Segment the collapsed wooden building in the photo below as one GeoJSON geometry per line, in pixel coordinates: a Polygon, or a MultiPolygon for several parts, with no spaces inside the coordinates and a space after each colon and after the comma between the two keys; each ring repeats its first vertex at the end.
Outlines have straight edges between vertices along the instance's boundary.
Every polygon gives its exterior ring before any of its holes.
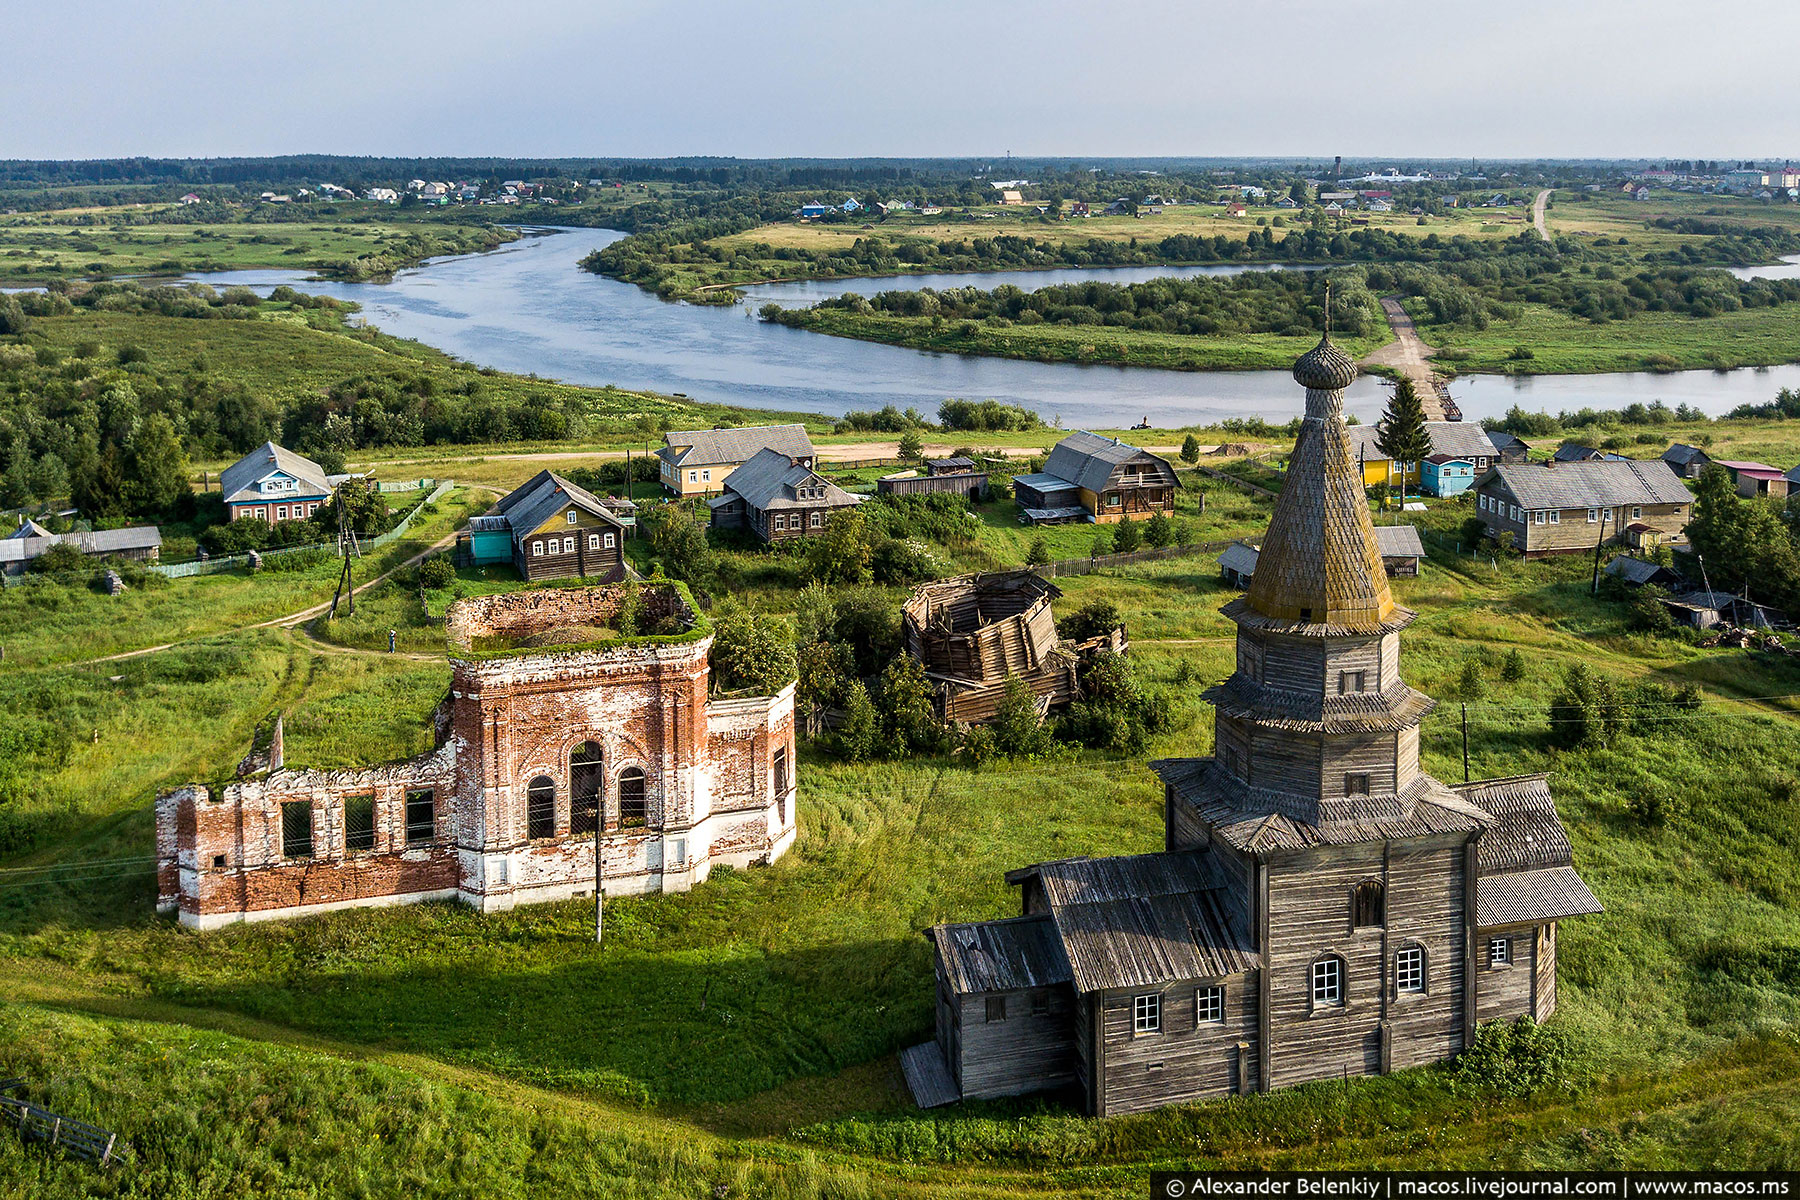
{"type": "Polygon", "coordinates": [[[1151,763],[1164,785],[1162,847],[1150,853],[1038,863],[1005,876],[1019,891],[1018,916],[932,928],[937,994],[935,1038],[902,1054],[902,1068],[921,1105],[1072,1087],[1096,1116],[1442,1061],[1470,1046],[1483,1020],[1548,1017],[1555,1007],[1557,922],[1601,908],[1579,876],[1545,776],[1528,774],[1448,786],[1422,771],[1419,730],[1434,702],[1401,678],[1401,634],[1416,615],[1394,603],[1341,408],[1356,365],[1325,338],[1294,367],[1308,402],[1289,471],[1246,593],[1222,609],[1236,627],[1236,671],[1204,694],[1215,710],[1214,754],[1151,763]]]}
{"type": "Polygon", "coordinates": [[[902,611],[903,646],[920,663],[936,687],[936,705],[941,719],[975,725],[993,719],[1009,678],[1018,676],[1037,698],[1041,712],[1064,706],[1078,697],[1077,669],[1083,655],[1101,650],[1125,652],[1127,645],[1123,626],[1081,643],[1064,643],[1058,636],[1052,602],[1063,594],[1055,585],[1028,570],[967,575],[924,584],[907,600],[902,611]]]}

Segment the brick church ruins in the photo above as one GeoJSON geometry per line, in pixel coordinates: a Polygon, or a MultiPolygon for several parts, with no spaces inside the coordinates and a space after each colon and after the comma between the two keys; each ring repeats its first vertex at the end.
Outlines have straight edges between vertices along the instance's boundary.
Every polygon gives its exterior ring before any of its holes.
{"type": "Polygon", "coordinates": [[[1151,763],[1165,785],[1165,843],[1160,853],[1039,863],[1006,875],[1020,891],[1019,917],[932,928],[937,987],[935,1038],[902,1054],[902,1066],[921,1105],[1072,1087],[1095,1116],[1435,1062],[1460,1053],[1487,1019],[1548,1016],[1556,1006],[1556,922],[1601,908],[1573,868],[1570,845],[1541,774],[1447,786],[1421,771],[1419,729],[1434,702],[1401,680],[1400,637],[1415,615],[1394,603],[1341,411],[1356,366],[1327,337],[1294,366],[1306,393],[1306,416],[1248,593],[1222,609],[1237,627],[1235,673],[1205,694],[1215,709],[1215,755],[1151,763]]]}
{"type": "Polygon", "coordinates": [[[719,699],[708,695],[711,629],[677,585],[658,584],[529,590],[457,601],[446,616],[453,684],[436,717],[437,747],[416,758],[353,770],[313,770],[287,767],[278,720],[269,724],[230,782],[190,785],[159,797],[156,808],[159,907],[197,928],[339,908],[458,898],[484,912],[594,893],[598,850],[609,895],[686,890],[720,863],[741,867],[778,858],[795,840],[794,687],[773,696],[719,699]],[[627,603],[643,636],[622,636],[618,629],[627,603]]]}

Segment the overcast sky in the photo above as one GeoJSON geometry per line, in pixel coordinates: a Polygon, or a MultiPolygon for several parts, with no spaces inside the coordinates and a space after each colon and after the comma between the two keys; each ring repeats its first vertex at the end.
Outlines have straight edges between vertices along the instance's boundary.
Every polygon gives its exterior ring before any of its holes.
{"type": "Polygon", "coordinates": [[[827,0],[428,0],[0,0],[0,158],[259,155],[295,153],[546,156],[828,156],[1167,155],[1800,158],[1800,104],[1792,69],[1800,28],[1797,0],[1437,0],[1428,3],[1364,0],[827,0]]]}

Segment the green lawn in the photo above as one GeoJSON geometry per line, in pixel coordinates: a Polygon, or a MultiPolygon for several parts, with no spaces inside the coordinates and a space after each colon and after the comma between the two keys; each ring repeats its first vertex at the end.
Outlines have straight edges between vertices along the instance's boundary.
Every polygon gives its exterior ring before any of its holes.
{"type": "MultiPolygon", "coordinates": [[[[1485,330],[1472,331],[1462,327],[1419,324],[1420,337],[1440,351],[1436,362],[1459,373],[1582,373],[1775,365],[1800,361],[1800,309],[1793,305],[1743,310],[1702,319],[1669,313],[1644,313],[1619,321],[1599,324],[1545,306],[1525,304],[1518,319],[1493,319],[1485,330]],[[1511,357],[1519,346],[1532,351],[1529,360],[1511,357]]],[[[1425,313],[1416,303],[1408,306],[1417,319],[1425,313]]]]}

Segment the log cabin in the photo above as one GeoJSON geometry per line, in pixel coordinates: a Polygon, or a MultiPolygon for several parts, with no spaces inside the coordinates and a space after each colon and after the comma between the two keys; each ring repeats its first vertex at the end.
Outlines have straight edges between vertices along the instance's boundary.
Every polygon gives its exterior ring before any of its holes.
{"type": "Polygon", "coordinates": [[[1306,418],[1247,593],[1222,609],[1236,626],[1236,672],[1204,694],[1215,710],[1214,755],[1152,762],[1164,785],[1164,845],[1148,853],[1039,863],[1007,874],[1019,893],[1019,916],[930,929],[937,983],[935,1037],[902,1055],[902,1069],[921,1105],[1070,1088],[1093,1116],[1445,1061],[1470,1045],[1481,1021],[1550,1016],[1556,1005],[1556,923],[1601,908],[1579,876],[1545,776],[1523,775],[1449,786],[1425,774],[1419,762],[1419,729],[1434,702],[1401,678],[1401,635],[1416,615],[1394,602],[1341,408],[1356,365],[1325,338],[1293,371],[1307,394],[1306,418]]]}
{"type": "Polygon", "coordinates": [[[673,497],[711,496],[721,492],[726,477],[764,449],[775,449],[809,467],[815,466],[815,452],[804,424],[671,432],[665,434],[665,446],[658,450],[660,485],[673,497]]]}
{"type": "Polygon", "coordinates": [[[521,577],[528,581],[572,577],[585,577],[613,583],[625,577],[623,550],[626,526],[606,502],[552,471],[544,470],[501,499],[487,515],[470,519],[470,544],[490,539],[507,552],[521,577]]]}
{"type": "Polygon", "coordinates": [[[847,492],[812,469],[810,461],[775,449],[763,449],[731,473],[724,481],[724,491],[709,501],[711,526],[718,529],[746,529],[767,545],[819,536],[825,531],[832,513],[857,506],[863,498],[847,492]]]}
{"type": "Polygon", "coordinates": [[[1105,524],[1125,519],[1144,520],[1159,512],[1173,516],[1179,483],[1174,466],[1166,459],[1113,438],[1106,438],[1084,431],[1073,431],[1053,448],[1041,472],[1013,477],[1014,491],[1024,519],[1033,525],[1081,521],[1105,524]]]}

